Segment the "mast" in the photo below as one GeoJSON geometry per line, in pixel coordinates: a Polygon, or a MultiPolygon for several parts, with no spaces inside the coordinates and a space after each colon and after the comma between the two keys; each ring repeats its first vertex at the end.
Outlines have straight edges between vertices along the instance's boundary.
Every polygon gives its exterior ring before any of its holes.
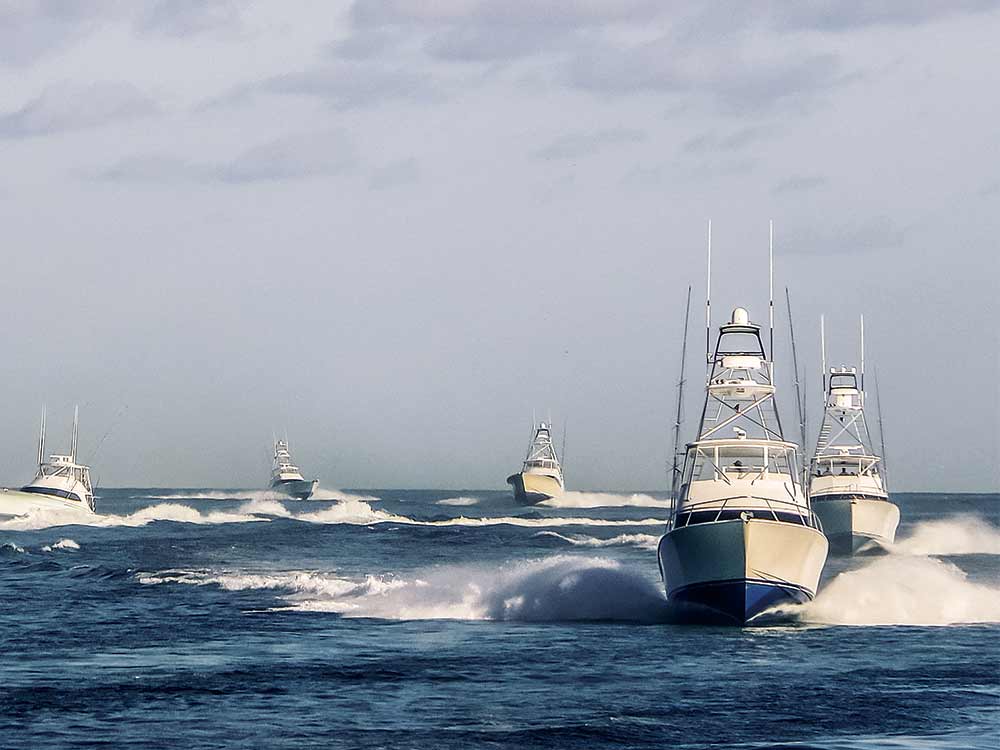
{"type": "Polygon", "coordinates": [[[712,243],[712,226],[711,219],[708,219],[708,226],[707,274],[706,297],[706,369],[710,372],[711,357],[711,320],[710,307],[711,285],[711,265],[712,243]]]}
{"type": "Polygon", "coordinates": [[[78,404],[74,409],[74,417],[71,441],[71,459],[74,464],[77,462],[78,434],[79,410],[78,404]]]}
{"type": "Polygon", "coordinates": [[[43,403],[41,417],[38,450],[38,464],[40,468],[44,462],[44,458],[46,430],[46,409],[43,403]]]}
{"type": "Polygon", "coordinates": [[[883,481],[883,488],[888,488],[887,469],[887,462],[881,404],[881,399],[879,391],[879,381],[876,367],[874,373],[874,383],[877,408],[877,417],[879,429],[880,445],[883,481]]]}
{"type": "Polygon", "coordinates": [[[679,379],[677,385],[677,404],[674,431],[673,463],[671,475],[671,504],[675,502],[680,471],[678,467],[679,447],[680,434],[682,418],[683,391],[685,380],[685,372],[686,352],[690,307],[691,293],[692,289],[689,284],[687,295],[686,307],[679,379]]]}
{"type": "Polygon", "coordinates": [[[822,384],[824,403],[825,404],[827,397],[827,378],[826,355],[825,332],[825,317],[821,314],[820,324],[821,330],[821,350],[822,384]]]}
{"type": "Polygon", "coordinates": [[[772,363],[772,378],[773,380],[774,342],[774,333],[773,272],[774,268],[773,251],[773,220],[769,220],[769,327],[770,331],[769,336],[769,358],[772,363]]]}
{"type": "Polygon", "coordinates": [[[864,327],[864,318],[863,313],[860,316],[860,391],[862,408],[865,404],[865,390],[864,386],[865,368],[865,364],[864,327]]]}
{"type": "Polygon", "coordinates": [[[566,442],[567,428],[567,420],[564,420],[562,442],[561,451],[558,462],[563,479],[565,481],[566,442]]]}

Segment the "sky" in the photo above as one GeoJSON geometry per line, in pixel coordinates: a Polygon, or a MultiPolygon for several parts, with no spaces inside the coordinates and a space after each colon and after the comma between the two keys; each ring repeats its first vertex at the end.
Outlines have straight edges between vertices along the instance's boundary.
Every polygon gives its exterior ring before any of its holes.
{"type": "Polygon", "coordinates": [[[766,323],[768,220],[774,220],[778,399],[788,433],[797,436],[783,292],[788,287],[813,426],[820,415],[819,316],[826,315],[831,364],[855,364],[858,315],[865,314],[867,365],[880,381],[890,484],[897,491],[997,491],[1000,487],[1000,263],[1000,105],[996,42],[1000,35],[1000,1],[671,3],[658,0],[254,2],[0,0],[0,225],[3,229],[0,485],[16,486],[32,478],[40,406],[47,405],[50,451],[67,448],[73,404],[81,406],[81,454],[103,486],[259,487],[268,481],[272,436],[287,434],[302,469],[330,488],[500,488],[524,457],[533,412],[566,427],[566,479],[572,490],[665,490],[687,288],[694,286],[684,437],[691,440],[702,393],[706,223],[713,223],[713,326],[738,304],[766,323]]]}

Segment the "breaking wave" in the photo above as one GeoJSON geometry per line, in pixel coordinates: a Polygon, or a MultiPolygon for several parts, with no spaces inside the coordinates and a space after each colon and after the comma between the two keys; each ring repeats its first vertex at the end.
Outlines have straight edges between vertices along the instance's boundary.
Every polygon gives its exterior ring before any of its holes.
{"type": "Polygon", "coordinates": [[[55,550],[80,550],[80,545],[75,540],[67,538],[65,539],[61,539],[51,545],[46,545],[42,547],[42,551],[47,552],[51,552],[55,550]]]}
{"type": "Polygon", "coordinates": [[[791,609],[802,622],[838,625],[943,625],[1000,622],[1000,588],[971,581],[961,569],[949,562],[927,557],[890,557],[879,558],[862,568],[842,573],[824,586],[813,602],[791,609]]]}
{"type": "Polygon", "coordinates": [[[396,620],[452,619],[543,622],[584,621],[664,622],[668,617],[667,602],[658,587],[645,576],[610,559],[596,557],[556,556],[538,560],[522,561],[493,568],[482,566],[452,566],[423,571],[411,578],[368,575],[362,580],[350,580],[330,574],[296,571],[269,574],[168,571],[158,574],[139,574],[141,584],[178,583],[200,585],[216,585],[227,590],[260,589],[282,591],[285,608],[315,612],[331,612],[342,616],[396,620]]]}
{"type": "Polygon", "coordinates": [[[630,494],[594,493],[567,491],[562,496],[543,501],[540,505],[558,508],[586,508],[634,506],[643,507],[670,508],[669,500],[658,499],[646,494],[630,494]]]}
{"type": "Polygon", "coordinates": [[[635,546],[656,551],[660,536],[647,534],[623,534],[606,539],[580,535],[564,535],[557,532],[547,531],[541,531],[535,535],[556,538],[575,546],[592,547],[598,548],[620,546],[635,546]]]}
{"type": "Polygon", "coordinates": [[[893,552],[912,555],[944,555],[981,554],[1000,555],[1000,529],[979,516],[968,515],[936,520],[923,521],[916,524],[907,538],[898,541],[892,548],[893,552]]]}

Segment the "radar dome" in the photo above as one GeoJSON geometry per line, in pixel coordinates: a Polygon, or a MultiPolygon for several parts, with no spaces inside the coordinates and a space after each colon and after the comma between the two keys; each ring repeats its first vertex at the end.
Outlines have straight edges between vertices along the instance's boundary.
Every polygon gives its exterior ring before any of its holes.
{"type": "Polygon", "coordinates": [[[739,325],[744,326],[749,324],[749,314],[747,310],[741,307],[734,308],[732,315],[732,319],[731,323],[734,325],[739,325]]]}

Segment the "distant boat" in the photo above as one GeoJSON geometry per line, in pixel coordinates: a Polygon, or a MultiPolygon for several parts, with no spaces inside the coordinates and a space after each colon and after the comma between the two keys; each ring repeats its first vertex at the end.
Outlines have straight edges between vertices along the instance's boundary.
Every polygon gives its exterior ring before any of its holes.
{"type": "Polygon", "coordinates": [[[833,553],[848,555],[882,551],[892,545],[900,518],[900,509],[889,500],[884,470],[884,457],[876,455],[865,413],[864,356],[862,342],[861,373],[854,367],[832,368],[826,372],[825,327],[822,331],[825,409],[815,452],[810,465],[810,493],[813,509],[820,518],[833,553]]]}
{"type": "Polygon", "coordinates": [[[533,426],[533,436],[521,472],[509,476],[506,481],[512,486],[515,501],[524,505],[532,505],[562,495],[564,491],[564,481],[562,469],[552,441],[550,425],[541,421],[537,426],[533,426]]]}
{"type": "Polygon", "coordinates": [[[96,510],[90,468],[77,462],[79,412],[78,407],[75,412],[69,454],[54,454],[45,459],[45,446],[46,426],[44,409],[42,415],[38,448],[38,469],[36,477],[29,483],[18,490],[0,489],[0,515],[20,515],[35,509],[72,509],[94,514],[96,510]]]}
{"type": "Polygon", "coordinates": [[[269,488],[294,498],[305,500],[310,498],[318,486],[318,480],[306,480],[294,463],[290,454],[287,440],[276,440],[274,446],[274,462],[269,488]]]}

